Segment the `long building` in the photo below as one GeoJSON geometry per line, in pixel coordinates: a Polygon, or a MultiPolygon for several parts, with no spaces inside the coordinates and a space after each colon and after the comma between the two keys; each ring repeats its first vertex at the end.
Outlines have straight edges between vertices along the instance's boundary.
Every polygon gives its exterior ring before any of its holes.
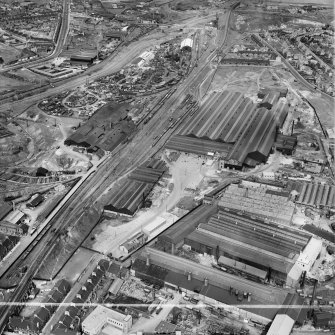
{"type": "Polygon", "coordinates": [[[104,206],[104,212],[108,214],[118,214],[126,216],[133,216],[140,207],[144,205],[145,200],[155,185],[166,170],[164,162],[159,160],[152,160],[139,167],[129,175],[128,179],[121,185],[113,195],[108,205],[104,206]]]}
{"type": "Polygon", "coordinates": [[[326,208],[334,210],[335,208],[335,186],[329,185],[324,185],[316,183],[310,183],[304,182],[300,190],[298,190],[299,194],[298,198],[296,199],[296,203],[313,207],[320,208],[326,208]]]}
{"type": "Polygon", "coordinates": [[[179,134],[173,136],[166,144],[166,148],[173,150],[189,152],[204,155],[210,155],[217,152],[224,159],[226,167],[240,168],[241,169],[243,165],[254,166],[259,163],[265,162],[273,146],[276,136],[277,129],[281,127],[288,113],[287,102],[279,99],[280,92],[270,92],[264,99],[264,107],[259,106],[238,92],[225,91],[211,94],[195,115],[181,127],[179,134]]]}
{"type": "Polygon", "coordinates": [[[219,204],[222,207],[239,211],[251,214],[261,219],[268,220],[280,224],[290,225],[294,211],[295,205],[289,198],[289,193],[284,191],[284,189],[277,187],[273,187],[269,185],[242,181],[239,185],[235,184],[231,184],[224,192],[220,199],[219,204]]]}
{"type": "MultiPolygon", "coordinates": [[[[320,244],[310,241],[311,235],[273,222],[265,221],[252,215],[223,208],[217,205],[203,204],[178,221],[157,238],[161,246],[166,252],[173,254],[184,245],[198,253],[213,255],[218,260],[223,256],[257,269],[267,272],[268,278],[278,283],[295,286],[299,279],[304,267],[304,259],[308,264],[308,268],[312,266],[319,253],[320,244]],[[312,253],[308,246],[311,242],[317,254],[312,253]]],[[[263,273],[259,272],[256,279],[261,281],[265,279],[263,273]]]]}

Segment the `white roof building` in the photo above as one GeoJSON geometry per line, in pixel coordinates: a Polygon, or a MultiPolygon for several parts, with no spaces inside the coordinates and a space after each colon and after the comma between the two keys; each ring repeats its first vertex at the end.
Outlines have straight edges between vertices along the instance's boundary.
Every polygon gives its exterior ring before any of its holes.
{"type": "Polygon", "coordinates": [[[288,335],[290,334],[292,329],[295,322],[292,318],[285,314],[278,314],[280,315],[276,315],[276,316],[272,323],[270,328],[267,333],[267,335],[288,335]]]}
{"type": "Polygon", "coordinates": [[[151,60],[155,57],[154,53],[151,51],[144,51],[139,57],[143,59],[143,60],[147,62],[151,60]]]}
{"type": "Polygon", "coordinates": [[[193,44],[193,39],[189,38],[184,39],[181,43],[181,48],[185,47],[189,47],[192,48],[193,44]]]}
{"type": "Polygon", "coordinates": [[[298,281],[303,271],[310,271],[314,263],[321,251],[322,247],[322,241],[312,237],[306,246],[304,250],[300,254],[298,258],[288,274],[287,285],[294,286],[298,281]]]}
{"type": "Polygon", "coordinates": [[[159,217],[156,218],[151,222],[144,227],[143,230],[144,233],[149,236],[166,223],[166,219],[163,218],[159,216],[159,217]]]}
{"type": "Polygon", "coordinates": [[[82,324],[82,330],[85,334],[90,335],[96,335],[100,333],[100,332],[105,326],[110,325],[122,331],[123,334],[128,333],[132,325],[132,315],[125,315],[118,312],[102,306],[98,306],[93,310],[91,314],[88,315],[82,324]]]}

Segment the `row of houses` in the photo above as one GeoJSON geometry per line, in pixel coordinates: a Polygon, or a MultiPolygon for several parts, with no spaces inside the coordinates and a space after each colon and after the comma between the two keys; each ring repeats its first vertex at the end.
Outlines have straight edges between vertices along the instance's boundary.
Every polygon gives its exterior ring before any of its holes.
{"type": "Polygon", "coordinates": [[[64,279],[63,279],[56,283],[54,288],[41,303],[41,307],[38,308],[31,317],[12,316],[9,321],[8,325],[8,329],[15,332],[33,334],[40,334],[43,328],[48,321],[56,310],[58,306],[64,299],[68,292],[70,291],[71,287],[70,283],[64,279]]]}

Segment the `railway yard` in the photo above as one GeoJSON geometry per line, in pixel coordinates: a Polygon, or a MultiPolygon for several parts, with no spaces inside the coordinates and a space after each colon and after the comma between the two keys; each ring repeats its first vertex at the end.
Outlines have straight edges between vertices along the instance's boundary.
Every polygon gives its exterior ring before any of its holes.
{"type": "Polygon", "coordinates": [[[271,5],[250,1],[114,1],[51,1],[47,7],[38,1],[20,2],[13,10],[2,0],[0,14],[10,13],[6,22],[0,24],[0,79],[8,78],[9,88],[0,87],[0,211],[0,334],[121,334],[150,333],[284,335],[334,330],[335,251],[334,114],[334,87],[330,78],[335,75],[330,38],[335,34],[328,0],[318,5],[271,5]],[[26,15],[30,10],[40,21],[36,24],[26,15]],[[52,19],[49,28],[45,23],[48,16],[52,19]]]}

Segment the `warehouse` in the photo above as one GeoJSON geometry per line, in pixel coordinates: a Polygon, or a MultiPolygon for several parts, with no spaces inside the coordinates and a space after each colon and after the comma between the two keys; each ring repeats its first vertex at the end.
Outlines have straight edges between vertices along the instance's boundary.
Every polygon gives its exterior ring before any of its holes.
{"type": "Polygon", "coordinates": [[[167,142],[165,148],[172,150],[179,151],[188,152],[186,153],[191,153],[203,156],[212,156],[216,153],[220,154],[220,158],[221,157],[225,158],[228,154],[231,149],[232,145],[227,143],[217,142],[200,138],[192,137],[181,135],[173,135],[167,142]]]}
{"type": "Polygon", "coordinates": [[[280,224],[290,225],[294,212],[295,204],[289,200],[289,193],[279,187],[274,190],[272,186],[264,184],[248,182],[243,180],[240,184],[232,184],[227,187],[219,200],[219,205],[224,208],[231,209],[248,213],[258,218],[280,224]]]}
{"type": "Polygon", "coordinates": [[[112,152],[119,144],[126,140],[128,135],[131,134],[135,127],[134,123],[130,120],[127,120],[127,117],[129,109],[129,104],[125,103],[121,104],[113,103],[108,103],[95,112],[95,113],[85,124],[80,127],[64,141],[65,145],[88,148],[88,151],[96,152],[101,149],[108,153],[112,152]]]}
{"type": "Polygon", "coordinates": [[[166,170],[165,163],[162,161],[155,159],[145,163],[130,174],[128,177],[112,196],[109,204],[104,207],[104,213],[111,214],[117,214],[132,217],[140,207],[148,206],[151,203],[146,199],[154,187],[166,170]]]}
{"type": "Polygon", "coordinates": [[[292,155],[294,152],[295,148],[297,144],[297,137],[296,135],[288,136],[290,135],[277,134],[274,146],[276,150],[281,152],[285,155],[292,155]]]}
{"type": "Polygon", "coordinates": [[[297,197],[296,203],[308,206],[310,206],[322,209],[324,208],[332,210],[335,210],[335,186],[315,183],[310,183],[304,182],[301,189],[302,190],[298,190],[299,194],[298,199],[297,197]]]}
{"type": "Polygon", "coordinates": [[[153,283],[159,283],[169,289],[180,290],[188,294],[193,295],[196,293],[200,300],[204,301],[208,304],[216,304],[220,302],[230,310],[239,311],[234,305],[243,305],[243,309],[248,311],[249,317],[254,314],[261,316],[261,320],[265,319],[265,324],[269,322],[280,308],[275,306],[282,305],[287,293],[282,289],[276,287],[268,286],[255,282],[252,283],[245,278],[236,276],[232,274],[183,258],[152,248],[146,246],[146,250],[133,262],[131,273],[137,277],[145,279],[153,283]],[[230,293],[231,287],[240,292],[246,292],[248,298],[243,300],[243,302],[238,301],[236,296],[230,293]],[[263,308],[255,306],[264,306],[263,308]]]}
{"type": "MultiPolygon", "coordinates": [[[[165,251],[173,254],[184,244],[196,252],[214,255],[218,260],[221,255],[250,266],[268,272],[271,278],[282,284],[290,282],[293,287],[296,283],[296,273],[302,272],[301,267],[297,267],[299,271],[292,273],[293,279],[289,275],[291,270],[308,244],[310,238],[308,234],[272,223],[263,221],[247,215],[221,209],[215,205],[201,205],[179,220],[158,237],[158,241],[165,251]]],[[[309,264],[315,263],[313,258],[318,256],[310,254],[309,264]]]]}
{"type": "Polygon", "coordinates": [[[260,107],[264,107],[268,109],[270,109],[278,102],[279,96],[280,95],[279,92],[273,91],[272,91],[265,95],[265,96],[260,104],[260,107]]]}
{"type": "Polygon", "coordinates": [[[71,65],[75,65],[84,66],[92,65],[97,56],[97,53],[95,52],[86,52],[88,53],[76,54],[70,56],[70,61],[71,65]]]}
{"type": "Polygon", "coordinates": [[[282,125],[286,118],[288,111],[288,107],[285,101],[279,99],[279,92],[271,91],[264,99],[268,108],[271,104],[271,110],[264,107],[259,108],[251,99],[244,97],[241,93],[237,92],[224,91],[222,92],[215,92],[210,95],[202,105],[198,112],[187,122],[181,127],[179,134],[172,137],[167,143],[167,148],[170,149],[205,155],[216,152],[221,155],[224,167],[241,169],[245,166],[253,167],[260,163],[265,162],[272,149],[276,136],[277,131],[282,125]]]}

